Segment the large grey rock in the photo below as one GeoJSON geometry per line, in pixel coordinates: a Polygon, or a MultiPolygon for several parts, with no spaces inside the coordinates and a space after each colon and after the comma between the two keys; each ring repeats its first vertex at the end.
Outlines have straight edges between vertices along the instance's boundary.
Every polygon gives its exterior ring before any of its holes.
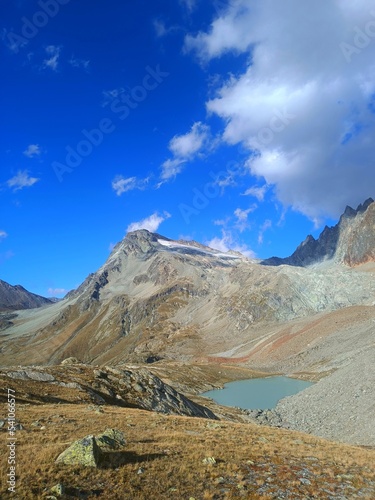
{"type": "Polygon", "coordinates": [[[57,457],[56,462],[68,465],[81,465],[87,467],[98,467],[101,456],[101,452],[100,448],[97,444],[94,435],[89,435],[76,441],[68,448],[57,457]]]}
{"type": "Polygon", "coordinates": [[[141,408],[167,414],[184,415],[205,418],[218,419],[212,411],[201,405],[195,403],[180,393],[147,370],[143,369],[123,370],[106,366],[105,370],[109,373],[108,378],[112,377],[113,382],[119,384],[119,396],[131,406],[135,405],[141,408]]]}

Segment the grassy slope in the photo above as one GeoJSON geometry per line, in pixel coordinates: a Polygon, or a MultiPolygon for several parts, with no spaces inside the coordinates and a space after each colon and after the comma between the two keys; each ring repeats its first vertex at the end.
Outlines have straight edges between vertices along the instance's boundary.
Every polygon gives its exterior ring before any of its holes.
{"type": "MultiPolygon", "coordinates": [[[[102,413],[85,404],[80,405],[62,404],[32,405],[18,404],[17,417],[26,429],[17,432],[17,495],[12,497],[26,500],[46,497],[50,488],[60,481],[66,485],[68,495],[64,498],[77,498],[79,493],[86,495],[80,498],[131,499],[200,499],[204,500],[242,498],[256,499],[277,498],[355,498],[356,493],[362,493],[361,498],[375,498],[374,450],[336,444],[304,434],[247,424],[170,416],[133,409],[104,406],[102,413]],[[126,434],[127,444],[123,450],[108,454],[106,467],[94,469],[56,465],[53,460],[73,441],[88,434],[96,434],[111,426],[121,430],[126,434]],[[215,457],[217,465],[204,465],[201,460],[211,456],[215,457]],[[31,425],[39,420],[39,427],[31,425]]],[[[6,499],[6,453],[0,457],[0,498],[6,499]]]]}

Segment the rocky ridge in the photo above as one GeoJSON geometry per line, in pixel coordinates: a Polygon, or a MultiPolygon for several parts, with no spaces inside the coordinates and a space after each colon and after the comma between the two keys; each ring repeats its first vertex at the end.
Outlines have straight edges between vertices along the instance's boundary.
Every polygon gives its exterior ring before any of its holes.
{"type": "Polygon", "coordinates": [[[0,370],[0,378],[6,387],[10,379],[13,389],[17,392],[17,401],[30,402],[36,404],[56,402],[64,403],[69,402],[78,404],[91,403],[101,406],[106,404],[118,406],[144,409],[161,413],[215,419],[217,418],[212,411],[190,400],[144,368],[127,366],[120,368],[106,367],[94,368],[78,363],[66,363],[60,366],[50,367],[19,367],[0,370]]]}
{"type": "Polygon", "coordinates": [[[311,235],[308,235],[306,239],[300,244],[296,250],[290,257],[284,258],[273,257],[262,262],[265,265],[277,266],[282,265],[300,266],[304,267],[324,261],[333,259],[338,262],[353,266],[371,261],[375,261],[375,204],[373,199],[369,198],[364,203],[359,205],[357,209],[347,206],[337,225],[329,228],[327,225],[317,240],[311,235]]]}

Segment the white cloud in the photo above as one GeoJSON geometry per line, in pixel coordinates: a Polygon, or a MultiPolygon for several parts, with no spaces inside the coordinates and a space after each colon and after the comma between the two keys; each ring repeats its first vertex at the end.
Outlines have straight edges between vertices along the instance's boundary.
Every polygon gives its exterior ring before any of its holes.
{"type": "Polygon", "coordinates": [[[136,189],[144,189],[149,180],[149,178],[142,179],[138,179],[135,177],[124,178],[122,175],[117,175],[112,182],[112,188],[116,193],[117,196],[121,196],[124,193],[136,189]]]}
{"type": "Polygon", "coordinates": [[[233,0],[215,19],[208,31],[185,39],[186,50],[195,52],[203,62],[227,53],[248,55],[249,64],[240,76],[232,76],[218,91],[217,96],[207,102],[207,110],[223,119],[224,127],[223,140],[230,144],[243,144],[249,151],[248,168],[253,175],[265,179],[267,185],[274,186],[277,197],[286,206],[291,206],[313,219],[326,215],[338,216],[346,204],[355,205],[372,195],[375,178],[373,163],[375,148],[375,62],[374,58],[375,40],[375,11],[370,11],[369,0],[336,0],[329,2],[318,0],[308,7],[299,0],[250,2],[246,0],[233,0]],[[348,56],[342,43],[350,44],[355,50],[348,56]],[[366,31],[360,48],[359,30],[366,31]]]}
{"type": "Polygon", "coordinates": [[[40,180],[39,178],[31,177],[26,170],[22,171],[18,171],[17,175],[16,175],[7,181],[7,183],[8,187],[13,189],[15,191],[22,189],[25,187],[30,187],[40,180]]]}
{"type": "Polygon", "coordinates": [[[156,212],[148,217],[140,221],[131,223],[127,229],[127,233],[130,232],[142,229],[145,229],[151,232],[156,232],[161,224],[163,222],[167,219],[171,217],[171,216],[168,212],[164,212],[163,215],[160,215],[156,212]]]}
{"type": "Polygon", "coordinates": [[[70,65],[76,68],[82,68],[86,70],[88,70],[90,63],[90,61],[77,58],[74,56],[73,55],[69,61],[68,61],[70,65]]]}
{"type": "Polygon", "coordinates": [[[249,188],[242,194],[245,196],[250,196],[254,197],[260,202],[262,202],[269,187],[265,185],[260,187],[254,186],[249,188]]]}
{"type": "Polygon", "coordinates": [[[249,214],[254,211],[257,207],[255,204],[254,206],[247,209],[246,210],[238,208],[234,211],[234,215],[235,215],[238,221],[247,221],[248,217],[249,214]]]}
{"type": "Polygon", "coordinates": [[[0,243],[1,241],[1,240],[5,239],[8,235],[5,231],[1,230],[0,231],[0,243]]]}
{"type": "Polygon", "coordinates": [[[213,221],[214,225],[221,226],[226,226],[230,220],[230,217],[226,217],[225,219],[218,219],[213,221]]]}
{"type": "Polygon", "coordinates": [[[190,14],[193,10],[194,10],[197,4],[198,0],[180,0],[180,4],[181,4],[186,7],[190,14]]]}
{"type": "Polygon", "coordinates": [[[0,253],[0,264],[2,264],[8,260],[14,257],[15,255],[15,253],[11,250],[9,250],[3,253],[0,253]]]}
{"type": "Polygon", "coordinates": [[[42,151],[41,150],[40,146],[37,144],[30,144],[23,153],[26,156],[30,158],[32,158],[35,156],[40,156],[42,151]]]}
{"type": "Polygon", "coordinates": [[[239,252],[245,256],[249,258],[255,258],[255,253],[244,244],[240,244],[236,242],[231,232],[223,229],[221,238],[219,237],[215,237],[209,241],[205,243],[209,247],[222,252],[227,252],[230,250],[239,252]]]}
{"type": "Polygon", "coordinates": [[[29,42],[26,38],[18,36],[11,31],[9,31],[5,28],[2,28],[0,35],[1,40],[3,41],[8,48],[10,50],[16,54],[18,54],[20,50],[21,49],[26,46],[29,42]]]}
{"type": "Polygon", "coordinates": [[[124,193],[131,190],[136,189],[137,185],[137,178],[135,177],[125,178],[120,175],[116,176],[112,182],[112,187],[114,191],[115,191],[117,196],[119,196],[124,193]]]}
{"type": "Polygon", "coordinates": [[[190,131],[185,134],[174,136],[169,143],[169,148],[174,157],[165,161],[162,165],[162,171],[161,176],[162,180],[168,180],[174,177],[182,171],[183,165],[186,162],[195,158],[207,144],[210,136],[209,126],[196,121],[192,126],[190,131]]]}
{"type": "Polygon", "coordinates": [[[186,160],[176,158],[174,159],[169,159],[165,161],[162,165],[162,169],[161,178],[164,181],[168,180],[175,177],[177,175],[183,170],[183,166],[186,161],[186,160]]]}
{"type": "Polygon", "coordinates": [[[249,227],[248,217],[250,213],[254,212],[257,208],[257,204],[255,204],[248,208],[249,209],[245,209],[237,208],[234,212],[234,214],[236,218],[236,222],[235,224],[237,229],[241,232],[242,232],[249,227]]]}
{"type": "Polygon", "coordinates": [[[164,21],[159,19],[155,19],[153,22],[153,26],[157,37],[160,38],[164,37],[172,33],[174,33],[179,31],[183,28],[174,25],[167,27],[164,21]]]}
{"type": "Polygon", "coordinates": [[[166,27],[164,22],[160,20],[157,19],[153,21],[153,25],[155,30],[156,35],[160,38],[164,36],[168,33],[168,31],[166,27]]]}
{"type": "Polygon", "coordinates": [[[185,134],[177,136],[177,135],[172,138],[169,144],[169,150],[173,153],[175,157],[188,159],[192,157],[201,150],[204,144],[208,137],[209,131],[208,126],[201,123],[202,122],[197,122],[192,125],[191,131],[185,134]]]}
{"type": "Polygon", "coordinates": [[[219,251],[226,252],[229,250],[228,241],[226,236],[222,236],[221,238],[219,237],[215,237],[205,243],[209,247],[219,251]]]}
{"type": "Polygon", "coordinates": [[[102,93],[104,97],[103,101],[101,105],[104,107],[111,103],[121,95],[125,93],[127,93],[132,89],[128,89],[124,87],[119,87],[110,90],[106,90],[102,91],[102,93]]]}
{"type": "Polygon", "coordinates": [[[260,228],[258,236],[258,243],[261,244],[263,243],[264,239],[264,233],[269,229],[272,227],[272,221],[267,219],[264,222],[260,228]]]}
{"type": "Polygon", "coordinates": [[[46,54],[51,57],[43,60],[43,68],[49,68],[54,71],[57,71],[57,67],[58,67],[61,48],[60,46],[59,46],[50,45],[45,48],[46,54]]]}
{"type": "Polygon", "coordinates": [[[48,296],[51,297],[56,297],[61,295],[65,295],[70,291],[63,288],[48,288],[48,296]]]}

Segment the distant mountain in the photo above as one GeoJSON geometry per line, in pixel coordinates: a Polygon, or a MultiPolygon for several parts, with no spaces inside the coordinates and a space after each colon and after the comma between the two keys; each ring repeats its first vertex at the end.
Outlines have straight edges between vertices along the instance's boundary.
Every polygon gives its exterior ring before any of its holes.
{"type": "Polygon", "coordinates": [[[334,260],[348,265],[352,267],[364,263],[371,261],[375,261],[375,204],[373,199],[370,198],[362,204],[360,204],[356,210],[347,206],[337,225],[325,228],[317,240],[311,234],[304,240],[290,257],[284,258],[273,257],[265,260],[261,264],[275,266],[284,265],[299,266],[303,267],[318,263],[327,260],[334,260]]]}
{"type": "Polygon", "coordinates": [[[32,293],[28,291],[20,285],[13,286],[4,281],[0,280],[0,311],[5,311],[27,309],[38,308],[45,305],[51,304],[55,301],[49,299],[32,293]]]}

